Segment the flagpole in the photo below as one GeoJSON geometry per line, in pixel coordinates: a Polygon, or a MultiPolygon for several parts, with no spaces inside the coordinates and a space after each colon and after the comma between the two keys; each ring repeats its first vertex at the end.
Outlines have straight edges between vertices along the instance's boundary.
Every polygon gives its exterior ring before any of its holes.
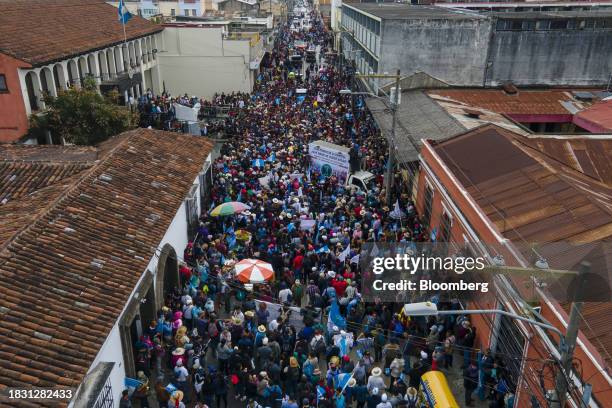
{"type": "MultiPolygon", "coordinates": [[[[123,31],[124,37],[124,48],[126,52],[127,50],[128,56],[128,61],[129,59],[129,50],[127,46],[127,39],[126,30],[125,25],[126,27],[126,22],[123,21],[123,18],[122,20],[123,31]]],[[[127,65],[126,70],[126,72],[129,68],[129,65],[125,62],[125,58],[124,60],[124,64],[127,65]]]]}

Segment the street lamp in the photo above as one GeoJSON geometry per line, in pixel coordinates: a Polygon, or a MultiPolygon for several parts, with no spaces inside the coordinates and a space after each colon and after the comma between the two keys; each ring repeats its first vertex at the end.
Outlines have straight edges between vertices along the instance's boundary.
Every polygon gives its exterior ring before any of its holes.
{"type": "Polygon", "coordinates": [[[427,316],[450,315],[490,314],[497,314],[505,316],[547,329],[556,333],[560,338],[561,344],[565,344],[565,336],[559,329],[551,325],[498,309],[487,309],[465,310],[438,310],[437,305],[432,302],[420,302],[418,303],[413,303],[405,304],[403,308],[404,314],[412,316],[427,316]]]}
{"type": "MultiPolygon", "coordinates": [[[[397,118],[397,111],[399,106],[400,94],[400,71],[398,68],[396,75],[380,74],[374,74],[362,75],[357,72],[355,76],[361,78],[395,78],[395,92],[390,94],[390,101],[392,112],[392,130],[391,141],[389,144],[388,157],[388,163],[386,171],[385,189],[386,193],[385,199],[388,206],[391,206],[391,190],[394,165],[394,154],[393,150],[395,145],[396,128],[397,118]]],[[[381,99],[379,96],[369,92],[353,92],[348,89],[342,89],[339,93],[344,95],[348,94],[353,95],[366,95],[381,99]]],[[[418,146],[414,147],[418,152],[418,146]]]]}

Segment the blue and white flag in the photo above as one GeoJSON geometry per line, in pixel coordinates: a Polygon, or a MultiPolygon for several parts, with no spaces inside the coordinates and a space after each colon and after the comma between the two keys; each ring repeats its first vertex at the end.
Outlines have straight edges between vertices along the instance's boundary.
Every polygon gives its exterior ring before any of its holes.
{"type": "Polygon", "coordinates": [[[346,258],[350,255],[350,246],[349,244],[338,256],[338,260],[339,258],[340,262],[345,262],[346,258]]]}
{"type": "Polygon", "coordinates": [[[252,166],[255,167],[264,167],[265,165],[265,161],[263,159],[259,159],[259,158],[252,161],[252,166]]]}
{"type": "Polygon", "coordinates": [[[126,6],[124,2],[124,0],[120,0],[119,2],[118,9],[118,17],[119,21],[123,24],[125,24],[132,18],[132,14],[128,11],[126,6]]]}
{"type": "Polygon", "coordinates": [[[324,246],[316,250],[317,255],[318,254],[325,253],[329,253],[330,251],[327,245],[324,246]]]}
{"type": "Polygon", "coordinates": [[[341,315],[340,311],[339,306],[336,299],[335,298],[331,304],[329,315],[329,319],[333,322],[334,325],[341,329],[345,329],[346,327],[346,322],[345,318],[341,315]]]}
{"type": "Polygon", "coordinates": [[[325,390],[322,386],[318,385],[317,388],[317,401],[325,397],[325,390]]]}

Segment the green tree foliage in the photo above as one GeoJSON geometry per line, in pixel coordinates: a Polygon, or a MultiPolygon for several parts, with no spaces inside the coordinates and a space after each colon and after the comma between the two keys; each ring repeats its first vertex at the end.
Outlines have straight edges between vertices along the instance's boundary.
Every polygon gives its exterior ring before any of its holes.
{"type": "Polygon", "coordinates": [[[54,141],[59,143],[63,139],[67,143],[79,145],[96,145],[112,136],[134,127],[136,115],[132,114],[127,108],[117,104],[119,97],[117,92],[112,92],[105,96],[99,94],[97,90],[95,80],[91,78],[86,78],[81,89],[71,89],[59,93],[57,97],[45,95],[43,99],[46,105],[46,110],[31,116],[30,123],[29,135],[40,140],[45,139],[44,135],[49,131],[54,141]]]}

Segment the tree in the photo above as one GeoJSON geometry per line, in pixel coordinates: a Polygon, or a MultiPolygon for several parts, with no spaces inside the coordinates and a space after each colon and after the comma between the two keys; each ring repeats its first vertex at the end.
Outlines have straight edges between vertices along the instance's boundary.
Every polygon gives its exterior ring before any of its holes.
{"type": "Polygon", "coordinates": [[[94,79],[90,77],[85,79],[82,89],[73,88],[59,93],[57,97],[46,94],[43,98],[47,108],[42,112],[31,116],[30,123],[29,136],[42,140],[47,139],[43,136],[50,132],[54,141],[58,143],[64,142],[79,145],[96,145],[112,136],[134,127],[136,115],[132,114],[128,109],[117,104],[119,97],[116,91],[112,92],[105,96],[99,94],[94,79]]]}

